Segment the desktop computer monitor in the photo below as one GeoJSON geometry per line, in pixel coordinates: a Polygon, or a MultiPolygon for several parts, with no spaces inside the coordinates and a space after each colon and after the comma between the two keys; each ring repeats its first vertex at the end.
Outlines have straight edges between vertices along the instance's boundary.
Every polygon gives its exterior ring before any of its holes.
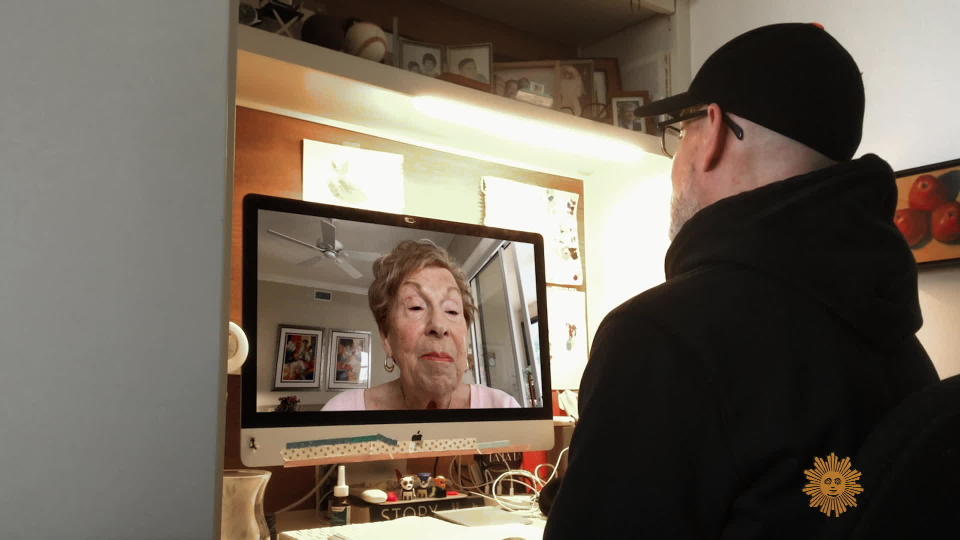
{"type": "Polygon", "coordinates": [[[242,370],[241,427],[241,459],[247,467],[281,465],[281,452],[290,445],[311,441],[380,435],[405,442],[418,433],[424,440],[476,438],[478,445],[550,449],[554,444],[545,295],[543,239],[539,234],[341,207],[254,194],[243,200],[243,326],[250,343],[250,355],[242,370]],[[421,280],[411,271],[395,280],[400,288],[375,290],[381,325],[371,309],[369,295],[374,279],[374,263],[408,240],[447,252],[452,267],[463,271],[459,284],[450,272],[429,273],[438,281],[421,280]],[[410,409],[405,403],[418,401],[404,392],[430,387],[432,380],[458,389],[446,404],[427,400],[426,409],[410,409]],[[412,318],[437,317],[437,322],[407,325],[392,309],[412,318]],[[471,299],[476,308],[472,318],[466,316],[463,299],[471,299]],[[392,327],[383,335],[383,321],[392,327]]]}

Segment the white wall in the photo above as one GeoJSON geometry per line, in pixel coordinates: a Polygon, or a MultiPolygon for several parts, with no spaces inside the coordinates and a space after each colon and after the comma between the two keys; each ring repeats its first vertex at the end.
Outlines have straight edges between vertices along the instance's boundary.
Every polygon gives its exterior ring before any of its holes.
{"type": "Polygon", "coordinates": [[[621,31],[581,50],[581,56],[589,58],[617,57],[621,78],[621,83],[624,90],[648,90],[653,100],[661,99],[667,96],[670,85],[667,78],[669,71],[665,58],[671,56],[672,25],[670,16],[656,16],[621,31]]]}
{"type": "Polygon", "coordinates": [[[580,50],[580,56],[586,58],[617,57],[623,90],[645,90],[649,92],[653,101],[661,99],[687,88],[690,80],[689,0],[675,0],[675,12],[673,16],[657,15],[590,45],[580,50]]]}
{"type": "Polygon", "coordinates": [[[597,328],[606,314],[626,300],[664,281],[664,257],[668,248],[669,210],[671,190],[670,175],[671,161],[664,157],[648,154],[638,162],[605,172],[602,176],[590,178],[584,181],[584,226],[586,254],[587,308],[588,336],[591,344],[597,328]]]}
{"type": "MultiPolygon", "coordinates": [[[[863,72],[866,95],[866,110],[863,140],[858,154],[877,153],[898,170],[960,158],[960,125],[957,121],[957,97],[960,92],[960,73],[956,70],[960,39],[955,23],[960,17],[960,4],[954,0],[925,0],[921,2],[906,2],[902,0],[810,0],[802,2],[782,0],[690,0],[690,24],[692,69],[694,73],[711,53],[731,38],[754,27],[779,22],[819,22],[850,51],[863,72]]],[[[920,276],[920,297],[925,323],[919,335],[943,378],[960,372],[960,268],[923,272],[920,276]]]]}
{"type": "Polygon", "coordinates": [[[220,464],[222,457],[226,258],[230,220],[226,145],[233,74],[231,64],[231,1],[219,0],[170,5],[166,2],[4,2],[0,31],[0,293],[0,538],[110,539],[211,538],[217,532],[220,464]]]}

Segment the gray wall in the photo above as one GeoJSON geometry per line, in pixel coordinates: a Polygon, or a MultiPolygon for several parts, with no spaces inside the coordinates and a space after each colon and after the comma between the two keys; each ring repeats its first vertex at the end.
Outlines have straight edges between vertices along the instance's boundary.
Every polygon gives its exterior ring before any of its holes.
{"type": "Polygon", "coordinates": [[[0,364],[0,538],[139,538],[211,538],[218,528],[219,473],[222,456],[225,311],[226,235],[230,225],[227,145],[233,86],[231,0],[208,0],[201,2],[34,1],[4,2],[0,26],[0,364]]]}

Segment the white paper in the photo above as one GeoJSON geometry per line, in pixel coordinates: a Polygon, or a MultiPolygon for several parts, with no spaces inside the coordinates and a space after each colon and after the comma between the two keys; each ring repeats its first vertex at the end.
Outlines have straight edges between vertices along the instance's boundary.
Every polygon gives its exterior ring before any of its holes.
{"type": "Polygon", "coordinates": [[[578,194],[536,186],[501,178],[485,176],[481,179],[484,199],[484,225],[539,233],[543,236],[544,242],[546,282],[554,284],[578,285],[583,283],[583,270],[579,244],[577,217],[578,194]]]}
{"type": "Polygon", "coordinates": [[[588,358],[585,296],[583,292],[573,289],[547,286],[548,329],[550,348],[551,383],[554,389],[579,388],[580,379],[588,358]]]}
{"type": "Polygon", "coordinates": [[[404,213],[404,196],[403,155],[303,139],[303,200],[328,204],[395,213],[404,213]]]}

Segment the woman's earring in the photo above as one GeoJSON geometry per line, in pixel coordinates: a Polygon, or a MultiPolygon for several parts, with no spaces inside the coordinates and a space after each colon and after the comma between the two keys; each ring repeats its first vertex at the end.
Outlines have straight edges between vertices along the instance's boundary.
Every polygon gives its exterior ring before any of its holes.
{"type": "Polygon", "coordinates": [[[394,362],[392,358],[393,357],[387,356],[384,361],[384,369],[388,372],[393,372],[396,366],[395,362],[394,362]],[[390,362],[388,365],[388,361],[390,362]]]}

